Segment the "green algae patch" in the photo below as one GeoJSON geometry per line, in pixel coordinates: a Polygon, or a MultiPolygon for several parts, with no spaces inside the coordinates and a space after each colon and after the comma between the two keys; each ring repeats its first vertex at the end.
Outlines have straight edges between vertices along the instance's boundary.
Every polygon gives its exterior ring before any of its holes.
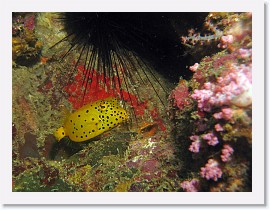
{"type": "Polygon", "coordinates": [[[88,147],[84,149],[70,157],[67,161],[68,162],[76,162],[80,159],[80,164],[89,164],[93,166],[95,166],[100,163],[98,162],[105,156],[118,155],[119,157],[123,157],[129,145],[129,142],[134,135],[134,133],[128,132],[124,133],[118,133],[103,139],[97,141],[91,142],[89,142],[88,147]]]}
{"type": "Polygon", "coordinates": [[[44,169],[36,170],[38,169],[32,169],[34,170],[29,170],[24,172],[21,176],[17,177],[15,183],[15,187],[13,188],[13,192],[72,192],[74,187],[68,184],[60,178],[58,177],[49,177],[48,172],[45,172],[44,169]]]}

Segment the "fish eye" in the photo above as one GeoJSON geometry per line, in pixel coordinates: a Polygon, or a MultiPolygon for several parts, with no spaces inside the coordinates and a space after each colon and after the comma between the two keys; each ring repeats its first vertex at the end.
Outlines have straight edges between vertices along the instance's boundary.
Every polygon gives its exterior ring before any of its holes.
{"type": "Polygon", "coordinates": [[[55,131],[54,134],[54,135],[57,140],[58,141],[59,141],[66,136],[65,131],[63,127],[61,127],[55,131]]]}
{"type": "Polygon", "coordinates": [[[101,104],[100,105],[100,110],[102,110],[102,111],[107,109],[108,105],[105,103],[101,104]]]}

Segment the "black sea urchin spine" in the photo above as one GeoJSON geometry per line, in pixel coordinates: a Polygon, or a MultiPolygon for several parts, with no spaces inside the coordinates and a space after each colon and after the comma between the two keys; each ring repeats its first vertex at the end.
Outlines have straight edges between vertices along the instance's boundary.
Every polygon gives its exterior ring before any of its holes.
{"type": "Polygon", "coordinates": [[[67,36],[55,44],[52,48],[61,43],[67,40],[70,45],[62,57],[63,59],[70,55],[72,51],[76,50],[79,54],[74,67],[73,72],[75,72],[79,64],[83,63],[86,70],[83,81],[84,87],[84,97],[88,88],[94,88],[92,86],[94,71],[98,72],[96,84],[100,83],[106,89],[107,83],[119,93],[121,99],[124,99],[123,90],[127,91],[131,106],[134,106],[130,94],[136,95],[140,100],[140,95],[136,83],[138,80],[140,84],[148,84],[164,106],[164,102],[160,96],[160,90],[166,91],[153,70],[166,55],[166,50],[169,45],[176,47],[177,35],[171,25],[170,17],[174,13],[133,13],[93,12],[91,13],[63,13],[59,20],[64,21],[64,28],[67,32],[67,36]],[[103,78],[98,77],[103,74],[103,78]]]}

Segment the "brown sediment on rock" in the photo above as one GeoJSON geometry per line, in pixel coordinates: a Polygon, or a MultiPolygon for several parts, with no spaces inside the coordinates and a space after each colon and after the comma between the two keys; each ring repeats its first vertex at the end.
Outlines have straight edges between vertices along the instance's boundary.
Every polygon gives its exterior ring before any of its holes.
{"type": "Polygon", "coordinates": [[[36,123],[36,116],[33,109],[31,107],[27,100],[26,100],[23,96],[18,99],[18,103],[20,106],[20,110],[17,110],[21,113],[23,113],[25,119],[25,123],[30,130],[35,131],[36,131],[38,127],[36,123]]]}

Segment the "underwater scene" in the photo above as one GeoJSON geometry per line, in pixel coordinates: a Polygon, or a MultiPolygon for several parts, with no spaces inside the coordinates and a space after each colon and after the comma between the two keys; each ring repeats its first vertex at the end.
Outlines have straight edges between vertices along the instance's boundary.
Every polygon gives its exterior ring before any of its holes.
{"type": "Polygon", "coordinates": [[[252,13],[228,12],[190,13],[94,12],[33,13],[13,12],[12,18],[12,192],[252,192],[252,13]]]}

